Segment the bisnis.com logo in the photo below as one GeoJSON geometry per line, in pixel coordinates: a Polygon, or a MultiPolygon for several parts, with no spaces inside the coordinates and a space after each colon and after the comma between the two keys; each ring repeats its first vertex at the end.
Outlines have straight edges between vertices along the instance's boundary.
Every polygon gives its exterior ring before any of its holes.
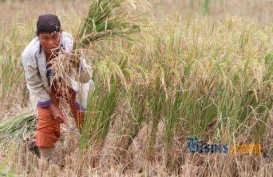
{"type": "Polygon", "coordinates": [[[259,144],[234,144],[231,149],[227,144],[211,144],[205,143],[201,141],[200,142],[198,138],[188,138],[188,148],[191,153],[197,153],[195,152],[204,153],[220,153],[239,154],[261,154],[262,152],[262,146],[259,144]]]}

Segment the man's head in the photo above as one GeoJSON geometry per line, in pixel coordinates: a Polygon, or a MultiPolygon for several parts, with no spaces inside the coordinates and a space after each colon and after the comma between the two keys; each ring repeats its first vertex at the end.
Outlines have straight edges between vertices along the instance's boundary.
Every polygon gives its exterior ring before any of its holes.
{"type": "Polygon", "coordinates": [[[45,14],[39,16],[36,26],[37,26],[37,35],[44,50],[47,54],[51,54],[53,49],[55,49],[59,47],[60,43],[61,25],[60,21],[56,15],[50,14],[45,14]]]}

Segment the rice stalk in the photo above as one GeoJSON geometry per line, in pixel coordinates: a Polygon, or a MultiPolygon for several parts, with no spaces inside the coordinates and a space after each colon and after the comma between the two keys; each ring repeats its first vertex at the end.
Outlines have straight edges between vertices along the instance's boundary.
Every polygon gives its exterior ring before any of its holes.
{"type": "Polygon", "coordinates": [[[147,1],[143,0],[131,1],[133,0],[95,0],[91,5],[87,17],[84,19],[83,24],[79,30],[79,34],[77,36],[78,43],[76,43],[75,49],[79,48],[77,45],[84,47],[88,46],[91,42],[96,41],[110,37],[128,37],[128,35],[140,31],[140,23],[141,18],[140,18],[139,14],[136,14],[137,8],[142,8],[141,13],[146,9],[147,9],[148,5],[147,1]]]}
{"type": "Polygon", "coordinates": [[[4,122],[0,124],[0,145],[2,146],[6,145],[11,142],[15,143],[15,144],[19,145],[19,143],[27,137],[31,135],[34,131],[36,129],[37,121],[36,113],[34,112],[27,112],[17,116],[9,118],[9,121],[4,122]]]}

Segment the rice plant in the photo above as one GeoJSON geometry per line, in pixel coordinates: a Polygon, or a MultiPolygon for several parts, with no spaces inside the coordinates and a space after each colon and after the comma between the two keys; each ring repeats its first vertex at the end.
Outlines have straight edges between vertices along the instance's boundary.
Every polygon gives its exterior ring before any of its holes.
{"type": "MultiPolygon", "coordinates": [[[[124,175],[138,174],[152,176],[158,175],[165,176],[172,174],[179,176],[192,176],[196,175],[205,176],[264,176],[272,174],[272,165],[262,155],[244,154],[233,155],[229,154],[201,153],[191,154],[187,148],[187,137],[197,137],[208,143],[216,144],[220,143],[229,145],[247,143],[260,143],[273,137],[270,133],[272,125],[272,70],[273,66],[272,53],[272,27],[248,19],[236,17],[228,17],[220,19],[209,16],[188,18],[184,16],[176,15],[155,21],[149,19],[149,25],[144,28],[133,28],[137,21],[132,21],[131,25],[120,25],[128,29],[119,33],[108,34],[109,30],[117,31],[121,28],[106,25],[107,18],[98,10],[90,12],[95,18],[85,18],[79,33],[75,32],[77,41],[74,47],[80,50],[84,47],[84,54],[93,67],[96,86],[95,92],[89,95],[84,130],[78,145],[78,139],[71,137],[65,137],[65,143],[71,141],[62,158],[66,166],[62,171],[57,171],[56,176],[70,174],[104,174],[103,170],[111,174],[124,175]],[[93,147],[96,143],[100,145],[102,150],[98,157],[98,168],[91,167],[93,147]],[[124,36],[130,30],[129,40],[124,40],[124,36]],[[98,22],[97,18],[105,20],[98,22]],[[135,33],[140,29],[141,33],[135,33]]],[[[10,151],[9,159],[16,162],[17,157],[27,157],[10,151]]],[[[100,2],[101,8],[107,13],[107,4],[100,1],[95,1],[96,8],[100,2]]],[[[10,87],[10,93],[16,93],[18,97],[23,94],[14,87],[10,87]]],[[[214,12],[214,1],[206,1],[209,5],[209,12],[214,12]]],[[[11,162],[14,166],[27,168],[27,165],[11,162]]],[[[10,104],[16,104],[16,101],[23,105],[22,100],[10,100],[10,104]]],[[[73,17],[70,21],[78,23],[79,19],[73,17]]],[[[264,144],[270,148],[270,141],[264,144]]],[[[17,173],[22,173],[25,169],[20,169],[17,173]]],[[[62,153],[61,147],[56,153],[62,153]]],[[[30,36],[31,30],[26,31],[30,36]]],[[[4,132],[10,129],[5,127],[4,132]]],[[[111,2],[109,6],[114,7],[111,2]]],[[[9,79],[2,79],[8,82],[9,79]]]]}

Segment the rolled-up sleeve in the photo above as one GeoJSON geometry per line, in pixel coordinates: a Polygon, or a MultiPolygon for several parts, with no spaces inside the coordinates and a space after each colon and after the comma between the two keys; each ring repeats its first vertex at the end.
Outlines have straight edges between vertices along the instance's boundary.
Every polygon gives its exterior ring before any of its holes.
{"type": "MultiPolygon", "coordinates": [[[[92,79],[92,73],[93,73],[92,69],[86,62],[85,58],[81,57],[80,60],[79,68],[76,68],[76,73],[72,74],[76,76],[75,79],[81,83],[86,83],[92,79]]],[[[62,43],[64,50],[65,53],[69,53],[72,52],[73,48],[74,41],[72,37],[69,33],[63,32],[62,35],[62,43]]]]}
{"type": "Polygon", "coordinates": [[[35,61],[35,57],[33,56],[25,56],[23,53],[22,58],[22,60],[25,73],[25,80],[26,78],[27,87],[30,93],[30,98],[33,103],[37,103],[37,107],[46,107],[53,103],[48,93],[44,87],[43,84],[41,77],[39,75],[37,63],[35,61]]]}

